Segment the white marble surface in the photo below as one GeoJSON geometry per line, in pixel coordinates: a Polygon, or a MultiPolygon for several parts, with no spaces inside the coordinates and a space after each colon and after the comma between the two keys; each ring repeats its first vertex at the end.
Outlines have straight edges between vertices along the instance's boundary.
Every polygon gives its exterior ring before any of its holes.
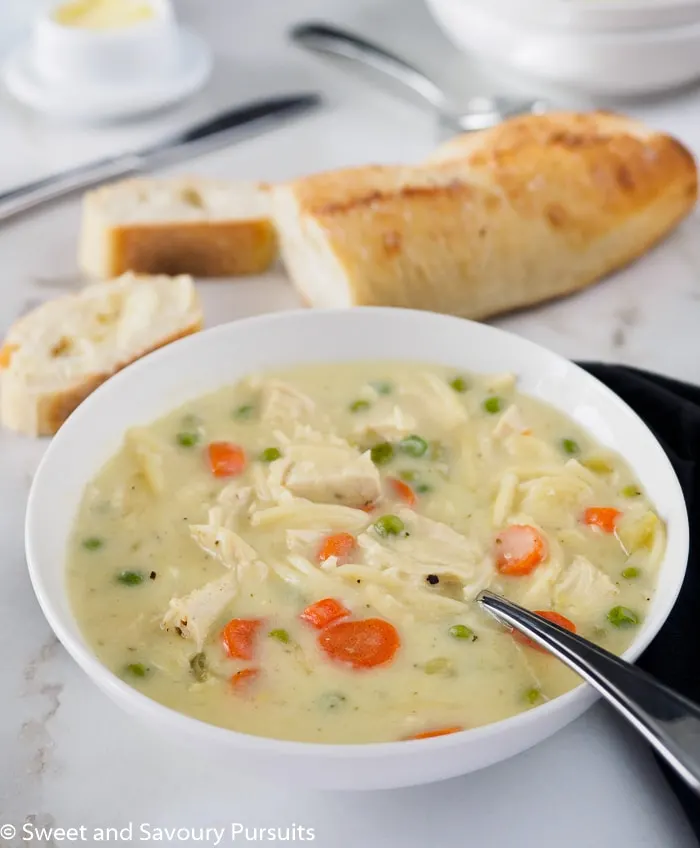
{"type": "MultiPolygon", "coordinates": [[[[132,842],[147,841],[137,826],[194,828],[226,826],[315,828],[315,843],[323,848],[445,845],[526,846],[690,848],[696,844],[648,751],[600,706],[538,748],[482,773],[430,787],[381,793],[348,795],[250,783],[233,762],[225,774],[203,762],[184,761],[178,748],[135,725],[92,686],[55,641],[35,602],[24,564],[22,531],[25,497],[44,444],[1,434],[0,439],[0,642],[2,649],[0,700],[0,824],[86,827],[84,844],[96,844],[91,828],[134,826],[132,842]]],[[[315,169],[371,161],[409,160],[430,150],[435,130],[427,114],[285,45],[283,32],[290,21],[309,16],[333,17],[406,50],[455,92],[465,94],[496,83],[446,44],[418,0],[295,0],[258,0],[254,3],[188,0],[179,4],[182,15],[210,39],[218,64],[211,86],[192,103],[138,125],[96,129],[51,125],[0,95],[0,188],[146,141],[231,102],[284,89],[321,88],[327,95],[326,109],[293,124],[191,164],[182,170],[273,179],[315,169]]],[[[621,361],[700,382],[700,226],[695,215],[662,246],[633,267],[579,296],[501,320],[500,324],[569,356],[621,361]]],[[[74,258],[79,206],[73,200],[4,227],[0,233],[0,332],[32,304],[78,284],[74,258]]],[[[210,324],[297,305],[297,298],[279,272],[262,279],[201,285],[210,324]]],[[[625,104],[628,110],[678,136],[700,155],[700,89],[649,103],[625,104]]],[[[10,839],[0,828],[0,845],[65,844],[55,835],[52,841],[10,839]]],[[[160,844],[201,845],[193,831],[160,844]]],[[[243,844],[243,834],[232,842],[230,831],[220,844],[243,844]]]]}

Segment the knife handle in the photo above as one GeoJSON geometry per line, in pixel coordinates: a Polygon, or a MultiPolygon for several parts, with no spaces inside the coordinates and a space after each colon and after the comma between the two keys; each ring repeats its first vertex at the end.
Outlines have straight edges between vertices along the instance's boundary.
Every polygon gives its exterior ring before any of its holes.
{"type": "Polygon", "coordinates": [[[74,192],[87,189],[104,181],[121,177],[136,173],[142,168],[142,158],[136,154],[125,155],[88,164],[14,188],[0,194],[0,222],[8,220],[15,216],[48,202],[61,198],[74,192]]]}

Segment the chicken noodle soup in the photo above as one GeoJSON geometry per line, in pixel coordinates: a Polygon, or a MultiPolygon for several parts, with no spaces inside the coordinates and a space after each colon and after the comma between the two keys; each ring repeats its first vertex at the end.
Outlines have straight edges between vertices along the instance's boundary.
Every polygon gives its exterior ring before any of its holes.
{"type": "Polygon", "coordinates": [[[243,732],[284,739],[344,743],[400,740],[479,726],[532,709],[580,683],[560,662],[503,628],[478,608],[473,598],[486,586],[618,653],[629,646],[646,611],[664,546],[664,527],[627,465],[554,409],[519,393],[512,375],[484,377],[418,364],[377,362],[301,367],[286,373],[260,375],[191,402],[149,426],[128,431],[122,448],[85,490],[68,556],[68,581],[77,619],[99,659],[150,698],[194,717],[243,732]]]}

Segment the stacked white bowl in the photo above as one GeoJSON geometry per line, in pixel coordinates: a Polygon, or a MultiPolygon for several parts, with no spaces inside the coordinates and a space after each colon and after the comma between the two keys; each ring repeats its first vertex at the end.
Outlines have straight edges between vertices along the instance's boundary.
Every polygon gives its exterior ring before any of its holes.
{"type": "Polygon", "coordinates": [[[526,0],[426,0],[428,7],[449,38],[460,48],[479,57],[499,63],[522,75],[587,94],[613,96],[650,94],[685,85],[700,78],[700,0],[526,0]]]}

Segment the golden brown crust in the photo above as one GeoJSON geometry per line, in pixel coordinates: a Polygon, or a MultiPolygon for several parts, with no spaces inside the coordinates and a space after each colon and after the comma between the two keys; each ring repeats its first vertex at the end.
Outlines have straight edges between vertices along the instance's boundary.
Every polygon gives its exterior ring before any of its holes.
{"type": "Polygon", "coordinates": [[[188,274],[201,277],[222,277],[262,273],[270,267],[277,255],[277,242],[274,227],[269,220],[260,219],[248,221],[163,223],[123,225],[109,229],[109,243],[110,267],[105,269],[106,276],[117,276],[127,271],[150,274],[188,274]]]}
{"type": "MultiPolygon", "coordinates": [[[[559,114],[517,118],[494,129],[451,140],[422,166],[355,169],[313,176],[290,185],[303,229],[313,227],[348,284],[351,304],[415,307],[481,318],[570,293],[596,281],[639,256],[667,234],[693,208],[697,195],[697,170],[692,154],[677,141],[615,114],[559,114]]],[[[283,251],[291,255],[295,244],[286,245],[282,233],[283,251]]],[[[295,280],[303,290],[305,280],[295,280]]]]}
{"type": "Polygon", "coordinates": [[[203,322],[198,322],[173,334],[166,338],[159,340],[156,344],[117,366],[108,373],[97,374],[87,378],[77,387],[67,392],[58,392],[42,397],[39,403],[37,413],[37,436],[53,436],[69,416],[91,393],[112,376],[135,361],[164,346],[201,330],[203,322]]]}

